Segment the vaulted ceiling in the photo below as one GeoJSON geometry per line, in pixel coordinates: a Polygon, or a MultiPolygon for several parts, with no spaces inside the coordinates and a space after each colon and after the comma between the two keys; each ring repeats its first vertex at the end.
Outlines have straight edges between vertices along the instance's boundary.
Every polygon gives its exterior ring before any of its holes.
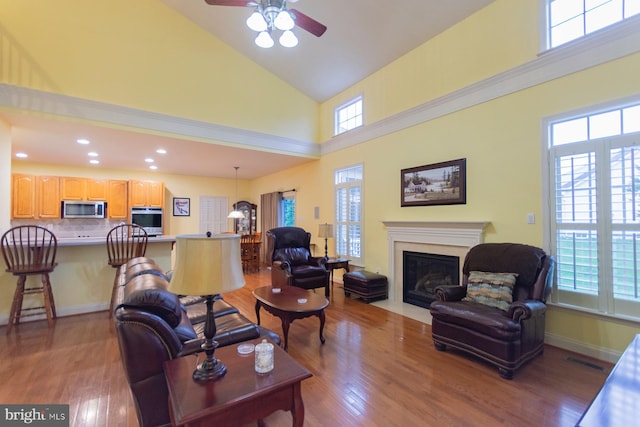
{"type": "MultiPolygon", "coordinates": [[[[256,33],[247,28],[245,21],[252,11],[252,7],[210,6],[203,0],[158,0],[193,22],[258,64],[318,102],[323,102],[402,56],[487,5],[494,0],[398,0],[391,2],[364,0],[299,0],[287,4],[327,26],[326,34],[317,37],[299,28],[293,29],[300,43],[292,49],[276,45],[269,49],[258,48],[254,43],[256,33]]],[[[108,128],[13,113],[0,113],[3,119],[13,126],[12,140],[13,152],[25,151],[30,154],[28,161],[79,166],[87,166],[86,154],[78,155],[73,143],[79,134],[96,141],[95,149],[101,151],[101,167],[113,169],[147,170],[137,157],[143,158],[161,145],[169,150],[172,161],[163,161],[162,173],[226,177],[234,176],[232,165],[244,165],[239,171],[240,178],[251,179],[309,161],[309,156],[277,154],[267,150],[251,150],[158,136],[132,131],[108,128]],[[126,151],[131,161],[118,154],[126,151]]]]}

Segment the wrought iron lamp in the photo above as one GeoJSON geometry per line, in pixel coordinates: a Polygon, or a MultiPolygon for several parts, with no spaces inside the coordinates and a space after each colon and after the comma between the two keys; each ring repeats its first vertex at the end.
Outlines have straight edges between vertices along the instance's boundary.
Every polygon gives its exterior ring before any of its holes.
{"type": "Polygon", "coordinates": [[[226,366],[215,358],[214,353],[219,344],[214,340],[216,332],[215,318],[213,312],[213,303],[221,293],[241,288],[245,285],[241,261],[240,236],[233,234],[222,234],[209,237],[204,235],[176,235],[176,258],[175,267],[170,284],[170,291],[179,295],[198,295],[206,297],[206,318],[204,330],[205,339],[202,346],[206,356],[204,361],[198,365],[193,373],[193,379],[197,381],[205,381],[216,380],[224,376],[227,370],[226,366]]]}
{"type": "Polygon", "coordinates": [[[318,237],[324,238],[325,240],[325,259],[328,259],[328,238],[333,238],[334,236],[334,228],[333,224],[330,224],[326,223],[324,224],[320,224],[319,226],[318,237]]]}

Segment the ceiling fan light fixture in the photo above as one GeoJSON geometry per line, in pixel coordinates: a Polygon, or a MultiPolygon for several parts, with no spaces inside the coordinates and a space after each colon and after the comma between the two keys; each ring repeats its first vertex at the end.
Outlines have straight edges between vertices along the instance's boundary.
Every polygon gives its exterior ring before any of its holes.
{"type": "Polygon", "coordinates": [[[293,29],[295,25],[294,21],[289,13],[286,9],[282,9],[277,15],[274,20],[274,24],[276,28],[283,31],[287,31],[293,29]]]}
{"type": "Polygon", "coordinates": [[[274,42],[270,35],[268,31],[263,31],[258,34],[258,35],[255,40],[256,45],[262,48],[271,48],[274,44],[274,42]]]}
{"type": "Polygon", "coordinates": [[[265,31],[268,27],[268,25],[264,18],[262,14],[256,10],[250,16],[246,21],[247,26],[254,31],[260,32],[265,31]]]}
{"type": "Polygon", "coordinates": [[[283,33],[279,39],[279,43],[284,47],[290,48],[293,47],[297,46],[298,42],[297,38],[293,32],[289,30],[288,30],[283,33]]]}

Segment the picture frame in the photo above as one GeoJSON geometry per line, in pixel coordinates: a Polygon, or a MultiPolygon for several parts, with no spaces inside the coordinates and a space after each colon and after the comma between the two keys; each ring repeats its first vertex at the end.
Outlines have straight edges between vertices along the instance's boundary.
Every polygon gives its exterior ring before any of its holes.
{"type": "Polygon", "coordinates": [[[173,216],[190,216],[190,198],[173,198],[173,216]]]}
{"type": "Polygon", "coordinates": [[[439,205],[466,204],[466,158],[409,168],[401,170],[401,207],[439,205]]]}

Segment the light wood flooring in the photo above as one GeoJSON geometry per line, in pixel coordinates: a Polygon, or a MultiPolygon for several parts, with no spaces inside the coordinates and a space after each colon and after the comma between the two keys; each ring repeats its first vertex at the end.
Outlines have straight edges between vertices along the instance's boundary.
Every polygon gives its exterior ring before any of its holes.
{"type": "MultiPolygon", "coordinates": [[[[494,367],[455,351],[437,352],[431,342],[431,326],[345,296],[339,285],[335,283],[330,305],[326,310],[325,345],[318,340],[319,320],[315,317],[295,321],[290,328],[289,354],[310,370],[314,376],[302,383],[306,426],[573,426],[605,380],[612,365],[549,346],[542,355],[517,372],[514,381],[501,379],[494,367]]],[[[0,404],[37,404],[70,403],[70,426],[137,426],[135,411],[121,364],[115,332],[107,312],[89,314],[57,319],[53,328],[48,328],[45,320],[18,325],[8,336],[5,327],[0,328],[0,404]]],[[[224,295],[225,300],[238,307],[245,316],[255,321],[254,301],[251,290],[270,283],[269,272],[264,269],[261,273],[247,275],[247,285],[242,289],[224,295]]],[[[265,419],[267,426],[291,426],[291,414],[280,411],[265,419]]],[[[260,311],[263,325],[281,334],[280,321],[264,311],[260,311]]]]}

